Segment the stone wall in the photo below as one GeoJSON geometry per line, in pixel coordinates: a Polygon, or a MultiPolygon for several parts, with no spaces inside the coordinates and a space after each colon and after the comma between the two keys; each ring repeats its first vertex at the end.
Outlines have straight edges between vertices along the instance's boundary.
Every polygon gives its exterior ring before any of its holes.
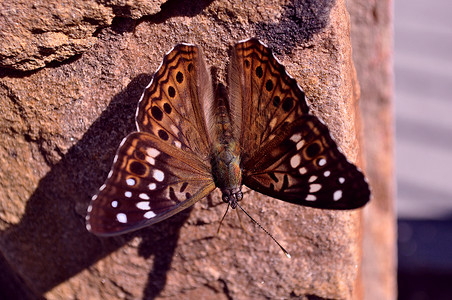
{"type": "MultiPolygon", "coordinates": [[[[383,282],[388,295],[394,296],[394,260],[377,267],[385,250],[393,254],[392,184],[390,114],[387,108],[379,120],[385,127],[379,133],[389,132],[382,149],[374,147],[372,140],[378,137],[368,126],[379,126],[367,121],[372,107],[390,107],[392,88],[387,88],[383,104],[374,101],[370,80],[359,72],[367,68],[365,51],[354,52],[366,101],[362,115],[365,137],[360,139],[359,88],[352,59],[349,16],[343,0],[306,1],[258,0],[244,1],[127,1],[74,1],[11,1],[0,6],[0,115],[0,187],[0,264],[4,273],[0,278],[0,292],[9,298],[86,299],[171,299],[176,297],[190,299],[370,299],[379,283],[383,282]],[[326,122],[339,145],[351,160],[370,172],[371,186],[378,187],[371,205],[363,210],[334,212],[296,206],[249,191],[242,202],[247,211],[278,239],[293,256],[289,260],[264,232],[242,217],[243,224],[251,235],[242,229],[235,213],[228,213],[219,236],[215,233],[225,208],[217,192],[185,211],[167,220],[137,232],[113,238],[98,238],[85,231],[84,219],[89,201],[108,175],[116,149],[123,137],[135,130],[134,117],[139,97],[167,51],[181,41],[196,43],[203,48],[208,64],[217,68],[219,80],[224,81],[229,48],[234,42],[252,36],[257,37],[269,45],[306,93],[312,112],[326,122]],[[385,162],[383,170],[373,159],[381,155],[385,162]],[[375,218],[383,214],[387,225],[375,218]]],[[[361,7],[360,13],[373,14],[373,6],[363,6],[357,0],[348,3],[350,11],[361,7]]],[[[379,73],[383,85],[392,75],[384,70],[379,73]]],[[[359,26],[358,33],[378,25],[366,23],[359,26]]],[[[383,14],[389,12],[389,3],[379,5],[383,14]]],[[[380,57],[385,67],[391,59],[389,55],[380,57]]],[[[367,39],[366,35],[353,34],[353,38],[367,39]]]]}

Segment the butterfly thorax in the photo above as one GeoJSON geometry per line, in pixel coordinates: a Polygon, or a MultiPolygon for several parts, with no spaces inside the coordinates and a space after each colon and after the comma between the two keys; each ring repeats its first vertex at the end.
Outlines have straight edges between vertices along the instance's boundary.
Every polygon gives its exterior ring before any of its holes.
{"type": "Polygon", "coordinates": [[[213,147],[211,163],[212,167],[212,172],[216,186],[222,191],[222,197],[223,201],[229,203],[233,209],[237,206],[237,201],[240,201],[243,197],[241,190],[242,171],[240,167],[240,149],[238,143],[233,141],[228,143],[218,143],[213,147]]]}

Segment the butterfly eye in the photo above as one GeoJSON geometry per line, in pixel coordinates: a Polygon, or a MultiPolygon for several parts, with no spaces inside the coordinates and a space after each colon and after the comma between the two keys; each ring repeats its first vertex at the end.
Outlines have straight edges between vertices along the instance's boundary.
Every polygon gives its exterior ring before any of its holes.
{"type": "Polygon", "coordinates": [[[228,203],[229,201],[229,196],[228,196],[224,194],[223,193],[222,198],[223,202],[228,203]]]}

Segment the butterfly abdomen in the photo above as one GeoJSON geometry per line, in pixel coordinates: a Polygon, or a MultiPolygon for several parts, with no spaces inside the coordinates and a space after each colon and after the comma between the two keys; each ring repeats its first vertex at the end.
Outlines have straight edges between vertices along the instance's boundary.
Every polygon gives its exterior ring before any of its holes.
{"type": "Polygon", "coordinates": [[[222,197],[223,201],[230,203],[234,209],[236,201],[241,200],[242,196],[241,190],[242,172],[240,165],[240,149],[237,142],[232,141],[228,143],[218,143],[213,146],[212,156],[211,157],[212,173],[216,186],[221,190],[223,195],[222,197]]]}

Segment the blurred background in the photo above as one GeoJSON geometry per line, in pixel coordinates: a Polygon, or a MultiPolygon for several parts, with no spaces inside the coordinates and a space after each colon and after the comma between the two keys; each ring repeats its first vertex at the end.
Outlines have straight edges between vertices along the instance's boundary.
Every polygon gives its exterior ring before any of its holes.
{"type": "Polygon", "coordinates": [[[428,299],[452,299],[452,1],[395,0],[394,5],[394,41],[396,141],[397,201],[398,219],[398,279],[399,299],[421,300],[428,299]]]}

